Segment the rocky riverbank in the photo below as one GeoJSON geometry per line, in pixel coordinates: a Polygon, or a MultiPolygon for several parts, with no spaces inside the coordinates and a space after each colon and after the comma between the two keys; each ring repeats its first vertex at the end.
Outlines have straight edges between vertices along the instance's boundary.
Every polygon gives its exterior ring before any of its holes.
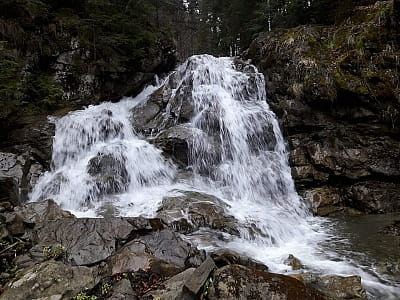
{"type": "Polygon", "coordinates": [[[267,272],[269,268],[262,263],[229,250],[223,249],[207,253],[196,248],[184,240],[176,226],[171,227],[161,219],[129,218],[107,218],[99,219],[77,218],[68,212],[63,211],[52,199],[15,207],[10,203],[2,202],[0,217],[2,221],[1,232],[0,256],[3,262],[0,272],[1,292],[0,299],[175,299],[335,299],[339,298],[352,299],[366,299],[366,294],[362,286],[360,277],[320,276],[309,273],[295,257],[290,256],[286,262],[290,270],[303,269],[299,274],[287,276],[267,272]]]}
{"type": "Polygon", "coordinates": [[[400,211],[400,135],[399,46],[395,41],[396,21],[393,11],[393,1],[378,1],[374,5],[358,7],[353,15],[339,26],[314,26],[308,25],[286,30],[276,30],[261,34],[251,45],[244,57],[251,59],[265,74],[266,86],[270,104],[279,117],[291,150],[290,159],[293,175],[299,192],[308,201],[316,214],[323,216],[341,213],[383,213],[400,211]]]}

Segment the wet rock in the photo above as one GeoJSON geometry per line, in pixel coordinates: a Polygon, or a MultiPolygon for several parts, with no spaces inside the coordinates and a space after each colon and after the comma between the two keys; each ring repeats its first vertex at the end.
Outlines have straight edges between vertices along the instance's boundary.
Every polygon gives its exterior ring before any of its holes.
{"type": "Polygon", "coordinates": [[[285,264],[292,267],[292,270],[296,270],[303,269],[304,267],[299,259],[294,256],[295,255],[289,254],[288,258],[284,261],[285,264]]]}
{"type": "Polygon", "coordinates": [[[184,285],[184,293],[188,293],[193,296],[198,296],[200,291],[208,279],[212,271],[217,268],[213,260],[209,257],[207,257],[207,258],[191,275],[186,278],[184,285]]]}
{"type": "Polygon", "coordinates": [[[187,126],[182,125],[178,125],[167,129],[163,131],[153,139],[149,141],[163,151],[163,155],[167,157],[172,159],[175,163],[182,167],[187,167],[189,163],[189,146],[193,138],[194,133],[194,129],[187,126]]]}
{"type": "Polygon", "coordinates": [[[229,206],[221,200],[214,196],[202,193],[190,191],[179,191],[183,195],[174,197],[166,197],[164,198],[160,207],[157,212],[157,217],[162,219],[180,232],[187,233],[195,231],[202,227],[208,227],[220,231],[229,233],[233,235],[239,235],[239,232],[237,228],[237,221],[234,217],[227,214],[225,209],[229,206]]]}
{"type": "Polygon", "coordinates": [[[400,236],[400,220],[398,220],[389,225],[384,227],[381,231],[382,233],[395,236],[400,236]]]}
{"type": "Polygon", "coordinates": [[[361,284],[361,276],[353,276],[343,277],[334,275],[332,276],[327,276],[317,279],[317,288],[325,293],[329,296],[344,299],[368,299],[365,291],[361,284]]]}
{"type": "Polygon", "coordinates": [[[321,216],[325,216],[333,214],[338,212],[343,211],[343,201],[342,201],[339,189],[337,189],[330,187],[325,186],[306,190],[302,195],[303,197],[309,204],[315,214],[321,216]]]}
{"type": "Polygon", "coordinates": [[[10,282],[3,294],[0,295],[0,299],[16,299],[20,300],[31,299],[70,299],[81,291],[85,289],[94,287],[100,279],[97,273],[97,269],[79,266],[74,267],[66,265],[60,262],[52,261],[48,261],[25,270],[17,275],[17,278],[10,282]]]}
{"type": "Polygon", "coordinates": [[[215,263],[218,267],[222,267],[226,265],[236,264],[241,265],[262,271],[268,271],[268,267],[260,261],[255,260],[251,258],[228,249],[220,249],[210,253],[211,258],[213,259],[215,263]]]}
{"type": "Polygon", "coordinates": [[[269,273],[253,269],[238,265],[229,265],[215,271],[213,277],[213,283],[209,290],[209,299],[261,299],[280,300],[315,299],[329,299],[322,294],[311,287],[307,287],[299,281],[290,277],[278,274],[269,273]]]}
{"type": "Polygon", "coordinates": [[[126,169],[124,162],[124,158],[122,157],[119,159],[110,154],[99,153],[98,155],[90,160],[88,164],[87,170],[89,174],[93,177],[96,184],[97,192],[100,194],[108,194],[119,193],[125,191],[129,182],[129,175],[126,169]]]}
{"type": "Polygon", "coordinates": [[[183,298],[183,292],[182,292],[185,280],[191,276],[195,270],[195,268],[189,268],[184,271],[163,282],[164,288],[148,292],[143,297],[153,297],[153,299],[157,299],[157,297],[164,300],[174,300],[183,298]]]}

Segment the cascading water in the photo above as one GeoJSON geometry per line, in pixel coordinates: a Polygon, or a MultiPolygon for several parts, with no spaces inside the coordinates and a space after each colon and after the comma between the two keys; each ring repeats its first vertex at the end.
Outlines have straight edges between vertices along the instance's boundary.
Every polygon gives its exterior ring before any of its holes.
{"type": "Polygon", "coordinates": [[[154,216],[164,196],[178,195],[182,191],[198,191],[216,196],[226,204],[227,213],[236,219],[240,237],[225,234],[223,239],[215,237],[212,243],[205,243],[202,238],[211,231],[198,232],[187,237],[202,248],[216,247],[228,247],[247,254],[266,263],[272,271],[285,272],[290,268],[282,263],[290,252],[299,258],[314,272],[343,274],[360,274],[373,293],[380,289],[385,289],[385,298],[400,292],[397,287],[388,287],[372,275],[338,257],[333,251],[329,252],[320,244],[331,237],[323,221],[310,215],[306,206],[296,192],[288,164],[286,147],[275,116],[267,104],[263,77],[253,66],[227,58],[215,58],[207,55],[193,56],[157,87],[150,86],[134,99],[126,98],[117,103],[106,103],[71,113],[56,121],[56,131],[53,147],[52,170],[44,175],[34,189],[30,197],[31,201],[52,198],[64,208],[80,216],[103,216],[109,214],[123,216],[154,216]],[[167,129],[182,126],[188,131],[188,165],[183,168],[163,156],[162,152],[152,144],[167,129]],[[132,127],[132,111],[139,106],[145,107],[145,113],[155,109],[157,122],[145,118],[147,123],[154,122],[155,126],[146,134],[132,127]],[[162,94],[161,111],[148,103],[153,95],[162,94]],[[182,109],[190,102],[190,117],[186,119],[178,116],[182,109]]]}

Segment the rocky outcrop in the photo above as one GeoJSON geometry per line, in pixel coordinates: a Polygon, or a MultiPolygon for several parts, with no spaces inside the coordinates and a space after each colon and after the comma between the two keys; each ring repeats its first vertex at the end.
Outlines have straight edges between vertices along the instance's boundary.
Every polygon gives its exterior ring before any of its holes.
{"type": "Polygon", "coordinates": [[[327,215],[345,212],[357,212],[376,213],[400,211],[400,187],[398,183],[400,178],[400,103],[398,85],[399,79],[398,66],[399,46],[393,39],[394,30],[392,1],[379,1],[373,5],[357,8],[352,16],[339,26],[301,26],[296,28],[263,33],[252,43],[245,56],[251,59],[265,74],[267,92],[270,104],[280,118],[291,151],[290,161],[297,187],[300,193],[309,203],[315,213],[321,215],[327,215]]]}

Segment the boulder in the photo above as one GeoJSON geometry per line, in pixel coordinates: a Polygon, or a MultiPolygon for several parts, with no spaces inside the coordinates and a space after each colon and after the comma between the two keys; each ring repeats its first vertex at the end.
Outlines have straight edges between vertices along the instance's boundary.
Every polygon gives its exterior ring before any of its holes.
{"type": "Polygon", "coordinates": [[[226,212],[228,205],[221,200],[214,196],[198,192],[188,191],[178,191],[183,195],[172,197],[165,197],[163,200],[161,205],[157,211],[157,217],[162,219],[176,230],[182,233],[188,233],[196,231],[202,227],[207,227],[216,230],[229,233],[233,235],[239,235],[239,231],[237,228],[237,220],[226,212]]]}
{"type": "Polygon", "coordinates": [[[262,271],[268,271],[268,267],[263,263],[254,259],[238,253],[228,249],[220,249],[210,253],[211,258],[212,258],[217,266],[220,267],[227,265],[235,264],[244,266],[262,271]]]}
{"type": "Polygon", "coordinates": [[[111,296],[107,299],[114,300],[136,300],[136,297],[134,296],[134,292],[131,285],[130,281],[127,279],[123,279],[119,281],[113,286],[113,291],[111,296]]]}
{"type": "Polygon", "coordinates": [[[212,272],[217,268],[213,260],[209,257],[207,257],[205,261],[190,275],[185,279],[184,288],[184,294],[188,293],[190,295],[194,297],[199,296],[199,294],[209,277],[211,273],[212,272]]]}
{"type": "Polygon", "coordinates": [[[100,153],[90,160],[88,164],[87,169],[88,173],[93,177],[95,184],[96,188],[95,193],[102,194],[109,194],[118,193],[122,192],[126,190],[130,180],[129,175],[125,166],[124,157],[117,158],[111,154],[100,153]]]}
{"type": "Polygon", "coordinates": [[[65,248],[65,261],[73,265],[90,265],[101,262],[110,256],[123,244],[129,241],[133,236],[159,229],[159,223],[154,220],[150,220],[142,218],[116,218],[106,219],[64,218],[39,223],[27,234],[33,241],[42,247],[60,244],[65,248]]]}
{"type": "Polygon", "coordinates": [[[154,297],[151,299],[155,299],[159,298],[165,300],[174,300],[183,299],[183,290],[184,284],[186,279],[192,275],[196,268],[189,268],[184,271],[163,282],[162,284],[164,288],[151,291],[145,294],[144,297],[154,297]]]}
{"type": "Polygon", "coordinates": [[[361,284],[361,276],[351,276],[345,277],[333,275],[331,276],[325,276],[317,279],[316,285],[318,289],[324,292],[327,296],[343,299],[367,299],[367,295],[364,289],[361,284]]]}
{"type": "Polygon", "coordinates": [[[215,271],[213,277],[213,281],[208,291],[208,296],[210,300],[215,299],[247,299],[280,300],[291,300],[306,299],[315,300],[330,299],[311,287],[307,287],[301,282],[291,277],[273,273],[269,273],[238,265],[228,265],[215,271]]]}
{"type": "Polygon", "coordinates": [[[382,233],[395,236],[400,236],[400,220],[397,220],[391,224],[384,227],[381,231],[382,233]]]}
{"type": "Polygon", "coordinates": [[[80,266],[71,266],[55,261],[47,261],[29,268],[19,273],[15,279],[8,284],[3,294],[0,295],[0,299],[14,299],[18,300],[33,299],[70,299],[78,294],[80,291],[94,287],[99,282],[100,278],[96,267],[91,268],[80,266]]]}
{"type": "Polygon", "coordinates": [[[18,184],[14,177],[7,176],[0,176],[0,203],[2,204],[5,202],[11,203],[14,206],[20,205],[20,201],[18,188],[18,184]]]}
{"type": "Polygon", "coordinates": [[[150,270],[164,276],[172,276],[180,272],[189,267],[196,267],[200,265],[205,258],[204,251],[200,251],[178,237],[174,232],[167,229],[162,229],[164,230],[152,232],[146,235],[143,235],[127,243],[110,258],[108,266],[113,274],[128,272],[135,272],[139,270],[150,270]]]}

